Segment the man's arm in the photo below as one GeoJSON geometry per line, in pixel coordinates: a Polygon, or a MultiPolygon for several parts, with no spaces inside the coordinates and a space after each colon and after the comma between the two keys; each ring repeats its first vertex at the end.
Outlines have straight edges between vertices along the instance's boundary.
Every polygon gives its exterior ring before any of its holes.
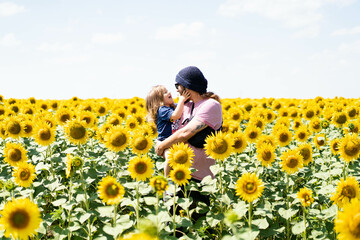
{"type": "Polygon", "coordinates": [[[169,137],[155,146],[155,150],[157,154],[161,156],[163,154],[164,150],[170,147],[174,144],[180,142],[185,142],[197,133],[207,127],[207,124],[203,123],[202,121],[198,120],[194,117],[186,126],[178,130],[173,134],[169,137]]]}

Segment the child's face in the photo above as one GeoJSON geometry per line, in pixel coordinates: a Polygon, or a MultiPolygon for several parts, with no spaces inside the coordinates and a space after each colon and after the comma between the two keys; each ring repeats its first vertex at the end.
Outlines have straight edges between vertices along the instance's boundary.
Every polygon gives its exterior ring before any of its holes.
{"type": "Polygon", "coordinates": [[[174,101],[172,97],[171,92],[167,91],[164,93],[164,105],[168,106],[174,104],[174,101]]]}

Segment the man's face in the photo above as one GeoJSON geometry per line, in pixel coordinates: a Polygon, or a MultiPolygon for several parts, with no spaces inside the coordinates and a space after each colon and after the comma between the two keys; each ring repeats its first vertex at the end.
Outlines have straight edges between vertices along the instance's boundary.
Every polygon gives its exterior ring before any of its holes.
{"type": "Polygon", "coordinates": [[[178,93],[181,94],[182,94],[182,93],[185,89],[182,85],[178,84],[175,85],[178,93]]]}

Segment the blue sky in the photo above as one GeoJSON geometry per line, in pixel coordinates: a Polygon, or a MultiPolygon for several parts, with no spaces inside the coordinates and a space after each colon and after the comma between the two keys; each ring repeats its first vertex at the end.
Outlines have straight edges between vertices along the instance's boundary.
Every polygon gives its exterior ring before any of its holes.
{"type": "Polygon", "coordinates": [[[67,99],[76,96],[83,98],[118,98],[145,97],[153,85],[164,84],[175,96],[174,79],[178,71],[187,66],[194,65],[200,68],[209,82],[208,89],[218,94],[223,98],[261,98],[265,97],[286,98],[312,98],[319,96],[330,98],[337,96],[359,98],[360,56],[360,0],[219,0],[215,1],[201,0],[165,1],[75,0],[0,1],[0,94],[8,98],[67,99]]]}

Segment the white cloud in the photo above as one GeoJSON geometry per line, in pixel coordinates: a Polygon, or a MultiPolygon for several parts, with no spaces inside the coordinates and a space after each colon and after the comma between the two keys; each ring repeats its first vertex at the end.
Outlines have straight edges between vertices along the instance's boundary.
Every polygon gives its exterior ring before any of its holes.
{"type": "Polygon", "coordinates": [[[358,27],[355,27],[348,29],[347,28],[339,29],[335,31],[331,34],[332,36],[343,35],[352,35],[360,33],[360,26],[356,26],[358,27]]]}
{"type": "Polygon", "coordinates": [[[223,4],[219,6],[218,13],[225,16],[234,17],[245,14],[256,14],[270,19],[279,21],[287,27],[296,29],[297,28],[305,28],[304,33],[298,33],[299,37],[303,34],[307,36],[317,34],[316,28],[323,20],[323,16],[321,12],[321,8],[329,4],[333,4],[342,6],[350,4],[355,0],[271,0],[273,1],[265,0],[228,0],[223,4]]]}
{"type": "Polygon", "coordinates": [[[53,60],[55,64],[63,64],[68,65],[81,63],[88,62],[86,61],[90,60],[90,56],[84,55],[77,55],[79,56],[74,56],[60,57],[53,60]]]}
{"type": "Polygon", "coordinates": [[[155,37],[155,39],[162,40],[184,40],[196,38],[200,36],[202,34],[200,34],[203,29],[204,25],[202,22],[195,22],[188,24],[182,23],[167,27],[162,27],[157,30],[155,37]]]}
{"type": "Polygon", "coordinates": [[[138,24],[142,22],[145,22],[143,21],[147,18],[143,16],[127,16],[125,19],[125,23],[132,25],[133,24],[138,24]]]}
{"type": "Polygon", "coordinates": [[[92,41],[93,43],[104,44],[110,44],[119,42],[123,40],[124,39],[123,34],[119,33],[94,33],[92,37],[92,41]]]}
{"type": "Polygon", "coordinates": [[[68,43],[67,44],[53,43],[42,43],[38,48],[38,50],[46,52],[54,52],[54,53],[58,52],[67,51],[72,49],[72,45],[68,43]]]}
{"type": "Polygon", "coordinates": [[[339,46],[338,50],[340,53],[349,54],[360,53],[360,40],[357,41],[349,43],[343,43],[339,46]]]}
{"type": "Polygon", "coordinates": [[[20,45],[21,43],[20,41],[16,39],[15,35],[13,33],[9,33],[4,36],[5,37],[0,38],[0,46],[3,46],[8,47],[20,45]]]}
{"type": "Polygon", "coordinates": [[[4,3],[0,3],[0,17],[5,17],[9,16],[25,11],[25,10],[24,6],[21,6],[14,3],[8,2],[2,2],[4,3]]]}

